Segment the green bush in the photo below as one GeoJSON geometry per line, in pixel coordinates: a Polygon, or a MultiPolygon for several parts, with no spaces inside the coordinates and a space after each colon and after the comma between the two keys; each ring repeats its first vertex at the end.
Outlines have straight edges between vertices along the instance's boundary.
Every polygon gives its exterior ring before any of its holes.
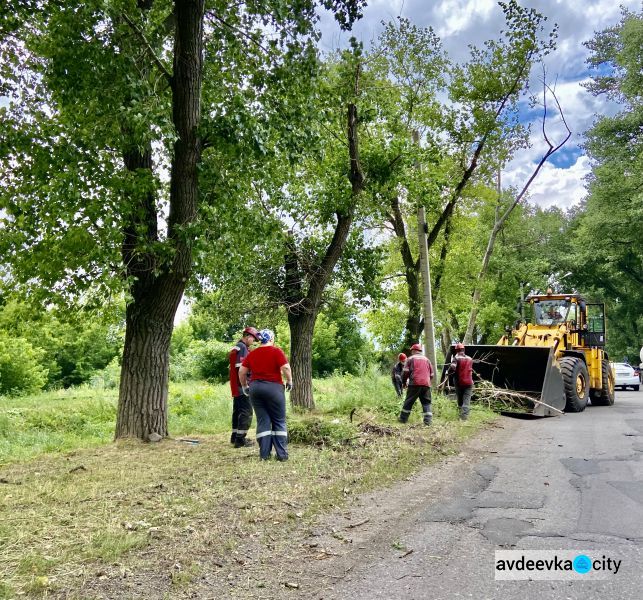
{"type": "Polygon", "coordinates": [[[0,331],[0,394],[16,394],[36,392],[42,389],[47,380],[47,371],[40,363],[44,355],[43,351],[35,348],[25,339],[18,337],[12,337],[0,331]]]}
{"type": "Polygon", "coordinates": [[[172,359],[170,366],[170,378],[176,382],[203,379],[213,382],[223,382],[228,379],[229,371],[229,355],[232,345],[214,340],[193,340],[184,351],[175,355],[172,359]]]}
{"type": "Polygon", "coordinates": [[[115,389],[119,387],[120,381],[120,375],[121,367],[118,358],[115,357],[105,368],[95,373],[90,380],[90,386],[95,389],[115,389]]]}

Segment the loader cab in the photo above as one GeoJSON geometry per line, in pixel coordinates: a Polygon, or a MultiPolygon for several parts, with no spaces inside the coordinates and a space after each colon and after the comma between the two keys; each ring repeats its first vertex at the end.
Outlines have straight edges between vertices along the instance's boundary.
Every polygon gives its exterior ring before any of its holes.
{"type": "Polygon", "coordinates": [[[532,324],[536,327],[555,329],[564,323],[571,336],[570,340],[572,345],[588,348],[604,347],[606,338],[605,307],[603,303],[587,303],[579,294],[548,294],[546,295],[533,295],[526,298],[525,302],[531,306],[532,324]]]}
{"type": "Polygon", "coordinates": [[[532,316],[532,325],[540,327],[550,327],[557,328],[560,324],[565,324],[572,330],[582,328],[585,322],[585,303],[581,298],[576,295],[557,295],[550,294],[546,295],[537,295],[529,296],[526,300],[532,308],[531,312],[532,316]]]}
{"type": "Polygon", "coordinates": [[[534,300],[534,308],[533,312],[535,325],[544,326],[558,325],[562,323],[566,323],[572,321],[576,322],[577,318],[576,311],[576,304],[564,299],[547,299],[545,300],[534,300]]]}

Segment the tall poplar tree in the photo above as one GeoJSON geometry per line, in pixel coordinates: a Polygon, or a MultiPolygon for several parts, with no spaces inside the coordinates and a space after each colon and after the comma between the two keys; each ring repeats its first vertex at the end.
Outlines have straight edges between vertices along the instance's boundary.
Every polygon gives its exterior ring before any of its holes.
{"type": "Polygon", "coordinates": [[[128,301],[116,437],[166,437],[169,345],[175,312],[195,265],[195,247],[216,215],[220,194],[200,188],[200,173],[205,167],[222,172],[241,146],[262,144],[253,137],[253,117],[273,101],[273,89],[280,90],[291,69],[314,68],[316,5],[331,9],[342,26],[347,27],[359,16],[361,0],[286,1],[273,0],[234,4],[218,0],[89,0],[83,3],[55,0],[14,0],[3,5],[0,24],[1,93],[6,97],[0,126],[1,226],[0,248],[7,265],[3,280],[6,288],[46,302],[56,298],[70,305],[104,302],[110,295],[124,291],[128,301]]]}

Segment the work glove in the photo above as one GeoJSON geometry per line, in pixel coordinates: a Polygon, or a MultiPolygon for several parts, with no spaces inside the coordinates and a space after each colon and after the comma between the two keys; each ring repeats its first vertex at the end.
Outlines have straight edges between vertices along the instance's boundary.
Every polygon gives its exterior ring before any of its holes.
{"type": "Polygon", "coordinates": [[[250,390],[249,386],[243,386],[242,389],[243,394],[247,396],[249,396],[250,390]]]}
{"type": "Polygon", "coordinates": [[[288,382],[285,385],[285,391],[290,392],[292,389],[292,383],[288,382]]]}

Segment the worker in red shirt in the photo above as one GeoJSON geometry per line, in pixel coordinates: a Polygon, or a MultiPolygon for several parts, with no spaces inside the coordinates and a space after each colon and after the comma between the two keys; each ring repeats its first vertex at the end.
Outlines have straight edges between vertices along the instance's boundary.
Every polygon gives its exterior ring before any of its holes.
{"type": "Polygon", "coordinates": [[[402,372],[403,372],[404,364],[407,358],[406,354],[400,353],[398,356],[398,360],[393,367],[391,372],[392,382],[394,386],[398,398],[402,397],[403,393],[402,372]]]}
{"type": "Polygon", "coordinates": [[[469,415],[470,405],[473,389],[473,359],[465,354],[465,346],[461,343],[457,343],[454,348],[454,352],[448,372],[453,374],[457,399],[461,420],[467,420],[469,415]]]}
{"type": "Polygon", "coordinates": [[[253,410],[249,397],[243,390],[239,378],[239,372],[243,359],[248,355],[250,346],[259,339],[259,332],[253,327],[246,327],[243,331],[242,337],[229,352],[229,377],[231,390],[233,398],[232,425],[232,431],[230,441],[237,448],[249,446],[253,444],[252,440],[245,439],[252,422],[253,410]]]}
{"type": "Polygon", "coordinates": [[[403,384],[408,385],[406,396],[399,417],[399,421],[403,423],[407,422],[413,406],[416,400],[419,399],[421,403],[423,411],[423,421],[425,425],[430,426],[432,421],[431,402],[431,383],[435,371],[429,359],[422,354],[422,348],[420,344],[413,344],[411,347],[411,356],[406,359],[402,373],[403,384]]]}
{"type": "Polygon", "coordinates": [[[257,418],[256,438],[259,446],[261,460],[269,460],[274,446],[277,461],[288,461],[285,392],[292,390],[292,372],[287,358],[282,350],[274,345],[274,334],[271,330],[265,329],[259,332],[260,346],[254,350],[245,358],[239,371],[239,379],[246,393],[248,393],[257,418]],[[248,383],[249,372],[253,375],[248,383]]]}

